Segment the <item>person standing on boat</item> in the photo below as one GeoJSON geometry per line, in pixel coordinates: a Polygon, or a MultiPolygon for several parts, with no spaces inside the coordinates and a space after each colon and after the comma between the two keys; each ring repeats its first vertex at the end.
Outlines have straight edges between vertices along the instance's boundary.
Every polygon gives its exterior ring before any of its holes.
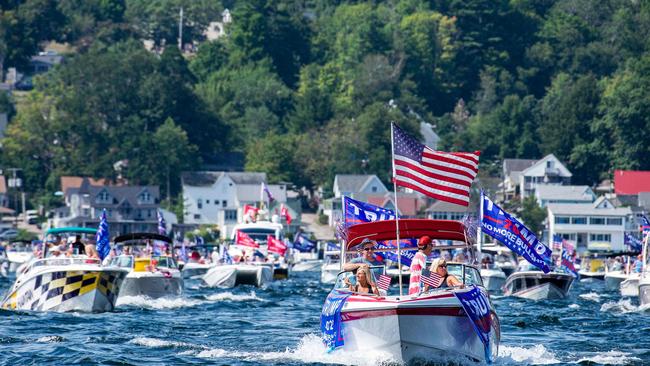
{"type": "Polygon", "coordinates": [[[426,259],[431,254],[433,247],[431,238],[428,236],[422,236],[418,241],[418,252],[414,256],[411,263],[410,270],[409,295],[417,295],[420,291],[420,284],[422,271],[426,266],[426,259]]]}
{"type": "MultiPolygon", "coordinates": [[[[383,266],[384,264],[382,261],[378,260],[374,254],[374,249],[376,245],[376,242],[367,238],[362,241],[361,246],[361,256],[353,259],[349,262],[344,265],[343,270],[349,272],[356,272],[360,267],[364,267],[368,268],[371,266],[383,266]]],[[[372,268],[373,277],[376,278],[383,273],[383,268],[372,268]]],[[[371,279],[371,282],[374,283],[374,279],[371,279]]]]}

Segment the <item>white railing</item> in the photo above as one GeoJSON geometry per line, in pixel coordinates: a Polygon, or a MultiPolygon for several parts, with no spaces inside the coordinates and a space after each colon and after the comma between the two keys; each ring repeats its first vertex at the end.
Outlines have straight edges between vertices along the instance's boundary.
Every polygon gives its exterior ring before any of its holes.
{"type": "Polygon", "coordinates": [[[102,263],[99,259],[79,257],[50,257],[36,260],[31,263],[28,270],[30,270],[33,268],[43,266],[51,266],[55,265],[59,266],[79,264],[90,264],[99,265],[102,263]]]}

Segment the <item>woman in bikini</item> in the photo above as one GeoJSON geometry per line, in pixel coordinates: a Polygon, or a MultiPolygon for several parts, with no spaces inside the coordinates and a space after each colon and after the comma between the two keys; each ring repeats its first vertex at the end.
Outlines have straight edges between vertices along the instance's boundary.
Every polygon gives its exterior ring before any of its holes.
{"type": "Polygon", "coordinates": [[[353,285],[348,278],[345,278],[345,282],[348,286],[349,290],[353,292],[379,295],[378,289],[372,280],[372,276],[370,270],[368,266],[360,266],[356,271],[356,284],[353,285]]]}

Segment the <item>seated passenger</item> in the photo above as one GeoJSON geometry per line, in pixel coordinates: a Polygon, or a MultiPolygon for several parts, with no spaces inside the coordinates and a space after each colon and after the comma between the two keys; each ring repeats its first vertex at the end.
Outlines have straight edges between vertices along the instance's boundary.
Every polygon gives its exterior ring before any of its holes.
{"type": "MultiPolygon", "coordinates": [[[[444,258],[436,258],[432,263],[430,269],[431,273],[436,273],[442,277],[443,279],[441,283],[437,288],[443,288],[461,286],[464,284],[460,280],[453,275],[448,274],[447,269],[447,264],[444,258]]],[[[428,285],[424,285],[424,289],[426,292],[429,288],[428,285]]]]}
{"type": "Polygon", "coordinates": [[[354,292],[372,294],[379,295],[379,291],[375,284],[372,280],[372,276],[368,267],[365,266],[357,268],[356,273],[356,284],[353,285],[347,277],[344,280],[350,291],[354,292]]]}
{"type": "Polygon", "coordinates": [[[89,260],[87,260],[87,263],[91,263],[95,262],[91,259],[95,259],[99,260],[100,258],[95,246],[96,245],[91,244],[87,244],[84,249],[87,256],[88,256],[89,260]]]}
{"type": "MultiPolygon", "coordinates": [[[[383,261],[377,259],[374,253],[374,249],[376,245],[376,242],[372,240],[366,238],[361,242],[360,256],[351,260],[343,266],[343,271],[350,271],[354,272],[363,267],[368,268],[371,266],[382,266],[384,265],[383,261]]],[[[373,278],[378,276],[383,273],[383,268],[375,268],[372,270],[373,278]]],[[[372,277],[370,280],[373,281],[372,277]]]]}
{"type": "Polygon", "coordinates": [[[73,254],[84,255],[85,253],[85,246],[81,240],[81,236],[80,235],[76,235],[74,241],[71,246],[72,246],[73,254]]]}
{"type": "Polygon", "coordinates": [[[418,241],[418,252],[414,256],[411,263],[410,270],[409,295],[417,295],[420,291],[420,284],[422,272],[426,265],[426,261],[427,257],[431,254],[433,247],[431,238],[428,236],[422,236],[418,241]]]}

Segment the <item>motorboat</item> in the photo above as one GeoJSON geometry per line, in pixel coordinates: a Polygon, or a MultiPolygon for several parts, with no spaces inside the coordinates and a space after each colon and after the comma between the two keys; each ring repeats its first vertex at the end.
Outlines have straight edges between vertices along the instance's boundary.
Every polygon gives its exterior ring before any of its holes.
{"type": "Polygon", "coordinates": [[[620,284],[619,288],[621,296],[626,297],[638,297],[640,292],[640,285],[641,273],[632,273],[623,281],[620,284]]]}
{"type": "Polygon", "coordinates": [[[582,259],[581,267],[578,272],[581,278],[586,279],[604,280],[606,272],[605,269],[605,265],[602,259],[598,258],[586,257],[582,259]]]}
{"type": "Polygon", "coordinates": [[[164,254],[152,254],[148,248],[153,248],[154,240],[168,245],[172,243],[169,237],[155,233],[131,233],[115,237],[114,242],[116,246],[121,245],[124,249],[121,255],[111,258],[110,265],[121,268],[126,269],[128,272],[119,295],[120,297],[135,296],[142,296],[154,299],[164,297],[172,297],[182,295],[184,285],[183,278],[174,257],[164,254]],[[140,255],[136,256],[135,252],[141,248],[140,255]]]}
{"type": "MultiPolygon", "coordinates": [[[[462,287],[436,289],[412,295],[405,295],[403,291],[408,284],[389,287],[387,291],[381,290],[379,295],[351,292],[343,280],[351,274],[344,272],[340,273],[330,296],[348,296],[340,309],[340,322],[343,327],[342,345],[331,352],[353,352],[363,354],[388,353],[394,362],[409,364],[421,360],[444,360],[461,358],[485,363],[487,357],[494,358],[497,354],[500,337],[500,327],[498,317],[486,293],[484,310],[488,312],[489,347],[485,346],[457,296],[478,289],[485,293],[478,268],[468,264],[447,262],[448,272],[458,277],[463,283],[462,287]]],[[[454,221],[422,219],[402,219],[398,221],[400,238],[417,238],[425,234],[435,239],[461,242],[463,247],[467,246],[463,223],[454,221]]],[[[396,220],[384,220],[354,225],[348,228],[346,248],[346,256],[356,253],[354,249],[365,238],[379,241],[396,239],[396,220]]],[[[325,318],[325,324],[321,323],[321,328],[330,326],[325,318]]],[[[385,250],[396,251],[401,249],[391,248],[385,250]]]]}
{"type": "Polygon", "coordinates": [[[341,269],[340,257],[341,251],[324,251],[324,261],[321,267],[321,275],[320,282],[326,284],[331,284],[335,283],[338,275],[341,269]]]}
{"type": "Polygon", "coordinates": [[[609,271],[605,273],[604,278],[606,290],[611,291],[618,291],[622,282],[628,279],[629,275],[622,270],[616,270],[614,271],[609,271]]]}
{"type": "Polygon", "coordinates": [[[289,266],[288,263],[285,262],[281,256],[282,259],[274,261],[273,264],[273,279],[275,280],[288,279],[292,270],[289,266]]]}
{"type": "Polygon", "coordinates": [[[273,266],[266,263],[253,263],[220,264],[213,267],[201,278],[207,287],[212,287],[231,288],[240,285],[252,285],[258,287],[263,287],[273,281],[273,266]]]}
{"type": "Polygon", "coordinates": [[[6,250],[6,256],[8,263],[8,273],[16,273],[20,267],[25,265],[34,257],[32,248],[31,241],[25,240],[15,240],[10,242],[6,250]]]}
{"type": "Polygon", "coordinates": [[[490,259],[490,263],[494,265],[495,268],[501,269],[505,276],[507,277],[516,271],[517,267],[517,261],[516,257],[512,251],[508,248],[504,246],[497,244],[489,244],[483,245],[480,249],[481,255],[484,259],[487,255],[490,259]]]}
{"type": "Polygon", "coordinates": [[[567,297],[575,277],[571,274],[553,271],[548,273],[538,270],[533,269],[532,265],[525,262],[521,262],[518,271],[512,274],[508,277],[504,286],[504,296],[512,296],[534,300],[557,299],[563,299],[567,297]]]}
{"type": "Polygon", "coordinates": [[[650,304],[650,274],[644,272],[644,275],[640,278],[639,283],[638,290],[639,302],[641,306],[650,304]]]}
{"type": "Polygon", "coordinates": [[[313,259],[311,260],[306,260],[294,263],[290,270],[293,272],[315,272],[320,270],[323,264],[323,260],[313,259]]]}
{"type": "Polygon", "coordinates": [[[480,274],[482,278],[484,286],[486,290],[492,293],[497,293],[502,292],[504,286],[507,278],[503,270],[499,267],[491,265],[486,268],[480,268],[480,274]]]}
{"type": "Polygon", "coordinates": [[[184,279],[193,279],[200,278],[206,274],[211,268],[216,265],[212,263],[204,263],[193,261],[188,261],[183,264],[182,269],[182,274],[184,279]]]}
{"type": "MultiPolygon", "coordinates": [[[[48,248],[44,247],[42,258],[35,258],[18,274],[14,284],[2,302],[1,308],[16,310],[51,311],[62,312],[70,311],[87,312],[101,312],[114,310],[116,301],[124,280],[128,272],[121,268],[109,266],[102,266],[100,260],[82,255],[74,255],[67,257],[62,255],[56,256],[54,251],[48,253],[48,248]]],[[[69,227],[52,229],[46,231],[46,237],[50,235],[62,236],[73,234],[94,236],[96,230],[92,228],[69,227]]]]}

